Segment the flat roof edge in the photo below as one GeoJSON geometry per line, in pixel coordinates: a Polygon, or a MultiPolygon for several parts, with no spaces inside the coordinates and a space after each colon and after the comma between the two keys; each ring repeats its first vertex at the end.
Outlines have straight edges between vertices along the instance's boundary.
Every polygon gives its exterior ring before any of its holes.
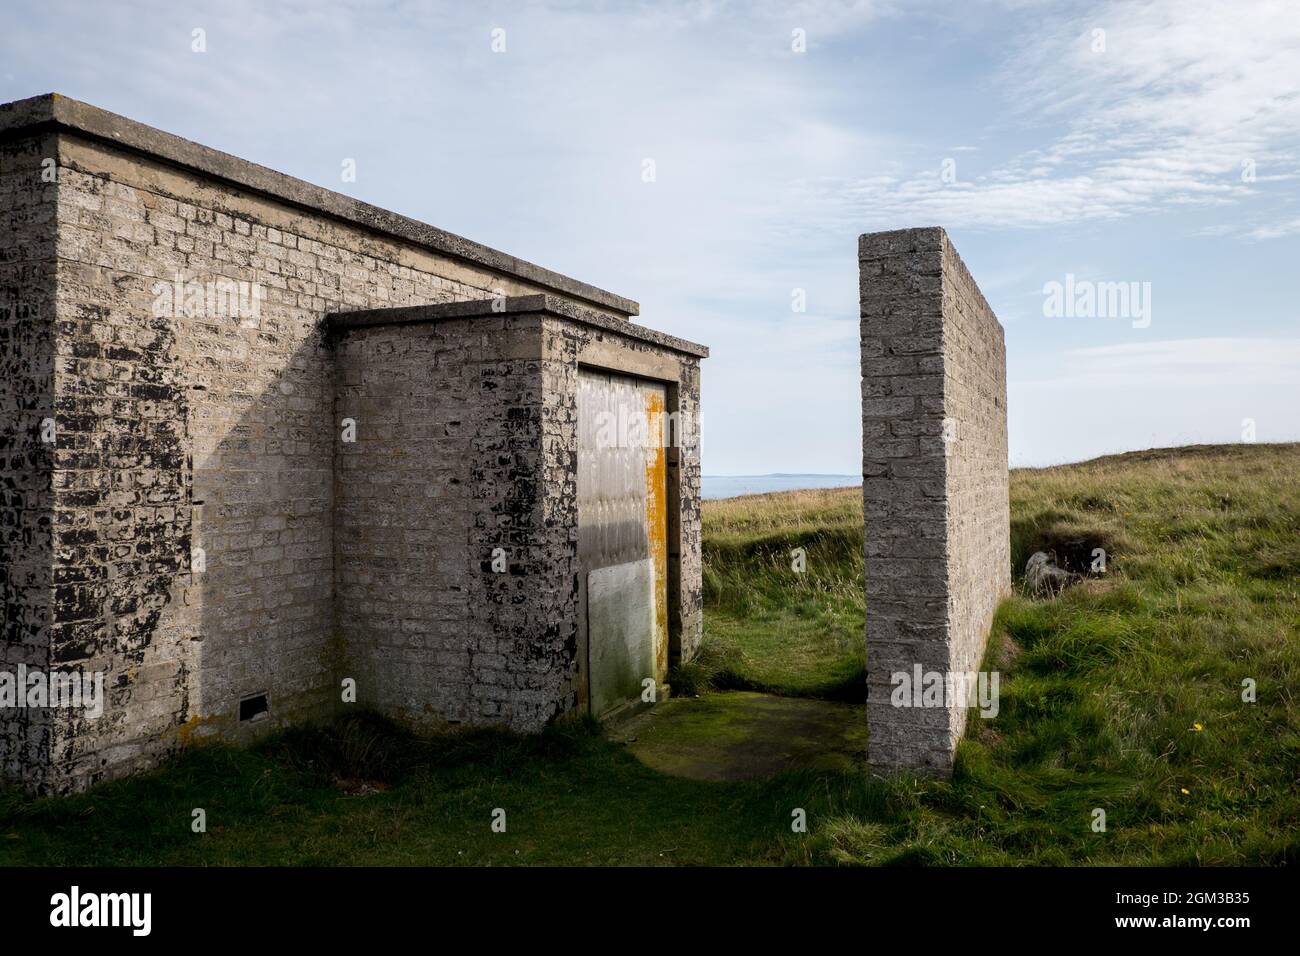
{"type": "Polygon", "coordinates": [[[326,316],[327,327],[332,332],[340,333],[379,326],[431,323],[453,319],[536,313],[549,314],[699,358],[708,358],[709,350],[705,346],[582,307],[556,296],[537,294],[499,299],[476,300],[331,313],[326,316]]]}
{"type": "Polygon", "coordinates": [[[57,94],[47,94],[0,105],[0,140],[48,130],[67,131],[119,145],[124,148],[281,201],[425,247],[446,255],[552,289],[559,293],[628,315],[639,315],[639,303],[419,221],[166,132],[85,103],[57,94]]]}

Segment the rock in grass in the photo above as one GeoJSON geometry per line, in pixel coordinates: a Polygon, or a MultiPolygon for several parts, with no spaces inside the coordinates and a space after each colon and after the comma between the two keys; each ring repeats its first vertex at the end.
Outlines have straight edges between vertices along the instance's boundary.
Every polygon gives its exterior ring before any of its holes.
{"type": "Polygon", "coordinates": [[[1032,554],[1026,564],[1024,577],[1027,590],[1036,595],[1059,593],[1081,576],[1061,568],[1055,563],[1054,557],[1046,552],[1039,551],[1032,554]]]}

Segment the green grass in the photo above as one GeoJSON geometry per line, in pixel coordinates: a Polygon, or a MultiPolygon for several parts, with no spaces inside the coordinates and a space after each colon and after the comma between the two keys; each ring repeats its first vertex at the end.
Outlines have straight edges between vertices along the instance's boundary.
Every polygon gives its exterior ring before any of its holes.
{"type": "MultiPolygon", "coordinates": [[[[994,721],[973,720],[951,784],[923,784],[921,805],[902,839],[921,861],[959,863],[1246,864],[1300,861],[1300,718],[1294,697],[1300,676],[1300,445],[1207,447],[1129,454],[1063,468],[1013,472],[1011,486],[1013,567],[1019,569],[1033,550],[1052,547],[1063,554],[1075,541],[1106,548],[1109,572],[1047,601],[1016,595],[1000,607],[989,662],[1002,673],[1001,713],[994,721]],[[1085,825],[1094,807],[1107,811],[1107,833],[1095,834],[1085,825]],[[1259,699],[1243,703],[1242,683],[1254,680],[1259,699]]],[[[823,827],[809,842],[809,859],[866,862],[882,833],[849,813],[823,827]]]]}
{"type": "Polygon", "coordinates": [[[706,642],[700,658],[671,675],[673,685],[693,692],[700,687],[747,689],[796,696],[865,700],[865,668],[862,509],[858,490],[831,488],[706,502],[704,523],[706,642]],[[795,571],[795,549],[803,552],[802,571],[795,571]]]}
{"type": "MultiPolygon", "coordinates": [[[[1275,864],[1300,862],[1300,713],[1300,445],[1199,448],[1131,454],[1062,468],[1013,472],[1011,485],[1014,567],[1035,548],[1099,544],[1108,551],[1108,573],[1051,599],[1010,598],[999,611],[988,662],[1001,673],[1001,713],[993,720],[973,719],[951,780],[869,779],[860,770],[789,773],[761,782],[707,783],[662,775],[641,764],[586,721],[565,722],[534,738],[485,731],[419,740],[364,715],[332,728],[294,731],[251,751],[211,745],[191,748],[161,770],[65,799],[0,792],[0,864],[909,864],[1275,864]],[[809,833],[790,833],[790,811],[808,810],[809,833]],[[207,810],[208,833],[190,832],[191,810],[207,810]],[[507,833],[491,832],[491,814],[498,806],[507,812],[507,833]],[[1092,832],[1093,808],[1107,811],[1107,832],[1092,832]],[[1257,683],[1257,703],[1240,700],[1246,678],[1257,683]]],[[[861,512],[857,491],[847,489],[705,503],[706,635],[702,661],[673,675],[676,690],[709,693],[711,687],[754,687],[807,696],[851,696],[862,683],[861,512]],[[807,572],[791,572],[789,549],[807,550],[807,572]]]]}
{"type": "Polygon", "coordinates": [[[340,865],[641,864],[726,862],[771,856],[781,808],[802,788],[795,779],[717,789],[707,784],[656,774],[601,737],[588,722],[565,723],[533,738],[488,731],[421,740],[407,736],[378,718],[362,715],[327,730],[299,730],[250,751],[214,745],[192,748],[164,770],[113,783],[70,798],[34,800],[10,794],[0,806],[0,864],[340,865]],[[341,756],[340,738],[372,743],[384,758],[341,756]],[[339,780],[369,780],[381,792],[349,796],[339,780]],[[208,833],[191,832],[192,810],[206,810],[208,833]],[[505,809],[506,832],[494,833],[490,825],[495,808],[505,809]]]}

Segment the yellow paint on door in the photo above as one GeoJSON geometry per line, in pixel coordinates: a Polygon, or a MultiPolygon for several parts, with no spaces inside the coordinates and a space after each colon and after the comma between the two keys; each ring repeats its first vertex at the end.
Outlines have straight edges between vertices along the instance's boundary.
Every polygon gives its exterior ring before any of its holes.
{"type": "Polygon", "coordinates": [[[646,484],[645,507],[650,556],[654,563],[656,624],[655,645],[656,679],[662,684],[666,679],[668,667],[668,580],[666,454],[665,443],[666,431],[664,394],[662,386],[644,388],[646,420],[649,426],[645,454],[646,484]]]}

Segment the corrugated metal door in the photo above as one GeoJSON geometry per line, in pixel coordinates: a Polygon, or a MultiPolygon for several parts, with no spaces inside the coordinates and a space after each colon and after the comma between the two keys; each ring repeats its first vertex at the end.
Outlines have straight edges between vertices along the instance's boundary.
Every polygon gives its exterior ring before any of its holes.
{"type": "Polygon", "coordinates": [[[668,575],[665,428],[666,390],[663,384],[580,368],[578,395],[578,545],[581,622],[579,660],[586,667],[579,682],[591,712],[601,718],[641,698],[646,677],[662,684],[668,666],[668,575]]]}

